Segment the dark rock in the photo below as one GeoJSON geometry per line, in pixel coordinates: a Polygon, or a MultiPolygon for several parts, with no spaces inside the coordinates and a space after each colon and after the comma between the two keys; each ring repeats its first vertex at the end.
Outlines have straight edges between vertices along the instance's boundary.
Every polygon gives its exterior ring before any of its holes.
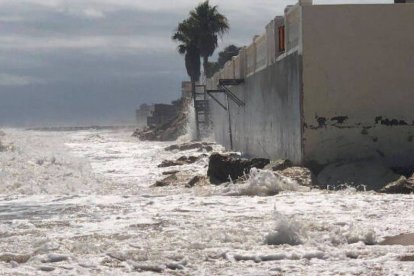
{"type": "Polygon", "coordinates": [[[277,171],[284,170],[288,168],[293,166],[293,164],[290,160],[286,160],[280,159],[281,160],[272,161],[267,165],[266,165],[264,169],[268,170],[277,171]]]}
{"type": "Polygon", "coordinates": [[[163,160],[165,161],[161,161],[163,162],[157,166],[160,168],[175,166],[179,166],[184,165],[184,162],[180,161],[167,160],[163,160]]]}
{"type": "Polygon", "coordinates": [[[25,263],[30,259],[30,255],[22,254],[21,254],[4,253],[0,255],[0,261],[10,263],[10,262],[25,263]]]}
{"type": "Polygon", "coordinates": [[[46,272],[50,272],[55,270],[55,269],[54,267],[46,266],[42,266],[38,268],[40,269],[39,270],[46,272]]]}
{"type": "Polygon", "coordinates": [[[407,256],[402,256],[400,259],[400,261],[407,262],[414,262],[414,255],[409,255],[407,256]]]}
{"type": "Polygon", "coordinates": [[[176,174],[172,174],[163,179],[156,182],[153,186],[154,187],[163,187],[172,185],[178,182],[178,176],[177,178],[176,174]]]}
{"type": "Polygon", "coordinates": [[[184,266],[180,264],[174,263],[170,263],[166,264],[166,266],[168,269],[175,270],[183,270],[184,268],[184,266]]]}
{"type": "Polygon", "coordinates": [[[224,155],[217,153],[213,153],[210,157],[208,170],[207,174],[212,184],[219,184],[224,183],[229,181],[229,177],[234,180],[235,180],[244,175],[249,173],[251,168],[263,169],[270,161],[269,159],[255,158],[250,160],[233,156],[235,155],[224,155]]]}
{"type": "Polygon", "coordinates": [[[409,194],[414,193],[414,178],[413,176],[407,179],[406,177],[402,176],[397,180],[398,181],[392,182],[380,190],[380,192],[384,193],[393,194],[409,194]]]}
{"type": "Polygon", "coordinates": [[[207,179],[206,178],[205,176],[194,176],[186,185],[186,187],[192,187],[201,182],[207,179]]]}
{"type": "Polygon", "coordinates": [[[182,156],[175,161],[169,160],[164,160],[160,165],[159,163],[158,167],[166,167],[177,166],[181,166],[187,164],[192,164],[194,163],[203,157],[205,157],[205,155],[201,155],[199,156],[189,156],[191,157],[182,156]]]}
{"type": "Polygon", "coordinates": [[[198,142],[194,143],[187,143],[176,145],[172,145],[164,149],[167,151],[175,151],[173,150],[184,151],[197,149],[200,151],[206,150],[207,151],[212,151],[213,149],[211,145],[213,145],[213,143],[201,142],[198,142]]]}
{"type": "Polygon", "coordinates": [[[185,156],[181,156],[181,157],[177,159],[177,161],[184,162],[186,162],[188,159],[189,158],[185,156]]]}
{"type": "Polygon", "coordinates": [[[129,263],[132,265],[135,270],[142,271],[146,271],[158,273],[162,273],[163,272],[165,268],[164,267],[160,265],[146,264],[141,264],[134,262],[130,261],[129,263]]]}
{"type": "Polygon", "coordinates": [[[193,156],[189,156],[191,157],[188,157],[186,162],[188,163],[186,164],[190,164],[194,163],[200,159],[200,157],[193,156]]]}
{"type": "Polygon", "coordinates": [[[414,233],[411,233],[407,234],[402,234],[395,236],[390,237],[386,237],[385,240],[380,243],[380,245],[395,245],[410,246],[414,245],[414,233]]]}
{"type": "Polygon", "coordinates": [[[161,173],[164,175],[170,175],[179,173],[179,171],[178,170],[174,170],[172,171],[168,171],[161,173]]]}

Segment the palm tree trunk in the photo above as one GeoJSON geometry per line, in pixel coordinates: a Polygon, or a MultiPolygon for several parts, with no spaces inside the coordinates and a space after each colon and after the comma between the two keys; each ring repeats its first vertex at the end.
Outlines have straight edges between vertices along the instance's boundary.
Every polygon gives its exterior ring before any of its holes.
{"type": "Polygon", "coordinates": [[[208,60],[208,56],[203,56],[203,63],[204,75],[207,79],[208,60]]]}

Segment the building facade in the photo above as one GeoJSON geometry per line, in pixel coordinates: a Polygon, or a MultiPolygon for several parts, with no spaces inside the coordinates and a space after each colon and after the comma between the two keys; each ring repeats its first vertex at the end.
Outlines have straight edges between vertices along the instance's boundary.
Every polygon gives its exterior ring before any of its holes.
{"type": "Polygon", "coordinates": [[[343,160],[348,161],[369,158],[382,159],[388,166],[401,167],[414,167],[414,115],[412,109],[414,105],[414,34],[411,29],[414,24],[414,4],[327,5],[312,5],[312,1],[302,1],[297,5],[286,8],[284,16],[277,17],[266,26],[266,31],[263,35],[255,37],[253,43],[245,48],[219,72],[206,82],[208,89],[216,89],[220,79],[243,79],[243,83],[229,88],[245,105],[237,106],[223,93],[215,98],[224,103],[229,100],[229,109],[225,110],[211,98],[213,129],[217,141],[228,147],[232,144],[234,149],[248,155],[266,157],[273,159],[286,158],[297,164],[317,164],[322,165],[343,160]]]}

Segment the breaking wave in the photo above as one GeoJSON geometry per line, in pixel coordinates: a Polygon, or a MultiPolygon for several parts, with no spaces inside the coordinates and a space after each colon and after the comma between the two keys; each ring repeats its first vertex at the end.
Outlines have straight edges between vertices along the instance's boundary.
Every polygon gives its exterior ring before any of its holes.
{"type": "Polygon", "coordinates": [[[245,183],[241,184],[230,184],[228,188],[225,192],[228,195],[251,196],[272,196],[284,191],[308,191],[309,188],[300,185],[295,181],[291,179],[271,171],[252,168],[249,177],[245,183]]]}

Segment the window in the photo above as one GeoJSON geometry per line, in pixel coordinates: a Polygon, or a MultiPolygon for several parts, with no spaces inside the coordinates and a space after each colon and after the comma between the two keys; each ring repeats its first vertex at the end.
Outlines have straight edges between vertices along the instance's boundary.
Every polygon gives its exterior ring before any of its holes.
{"type": "Polygon", "coordinates": [[[285,50],[285,26],[279,26],[278,29],[278,35],[279,41],[278,39],[279,43],[278,48],[279,48],[279,52],[284,52],[285,50]]]}

